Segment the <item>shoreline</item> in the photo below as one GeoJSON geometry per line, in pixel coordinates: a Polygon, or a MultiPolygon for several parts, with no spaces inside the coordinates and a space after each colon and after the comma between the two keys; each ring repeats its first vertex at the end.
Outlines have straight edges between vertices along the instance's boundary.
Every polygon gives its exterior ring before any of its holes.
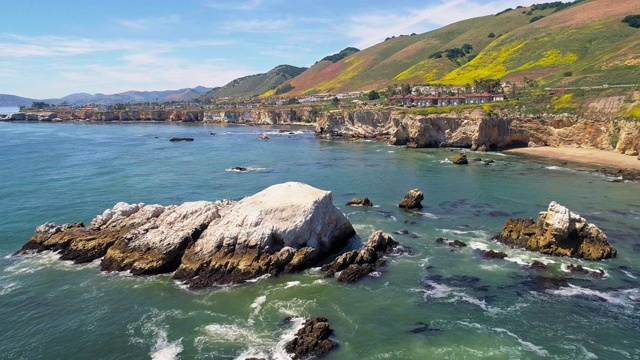
{"type": "Polygon", "coordinates": [[[542,158],[548,160],[553,160],[564,163],[569,162],[584,165],[604,174],[610,176],[616,177],[621,180],[640,181],[640,159],[636,156],[631,156],[604,150],[584,148],[554,147],[535,147],[531,148],[520,148],[505,150],[504,153],[519,154],[542,158]]]}

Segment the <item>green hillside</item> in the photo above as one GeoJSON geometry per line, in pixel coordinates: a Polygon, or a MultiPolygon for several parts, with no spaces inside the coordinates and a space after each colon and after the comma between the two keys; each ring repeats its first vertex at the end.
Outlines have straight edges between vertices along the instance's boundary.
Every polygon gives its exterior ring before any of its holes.
{"type": "Polygon", "coordinates": [[[538,79],[539,83],[551,86],[622,84],[640,78],[640,30],[622,21],[627,15],[640,14],[640,1],[580,0],[570,4],[557,2],[517,8],[494,15],[465,20],[424,34],[399,36],[353,54],[335,63],[321,61],[288,82],[286,96],[319,93],[334,93],[380,89],[392,84],[403,83],[419,84],[432,83],[463,85],[483,78],[500,78],[504,81],[522,82],[524,78],[538,79]]]}
{"type": "Polygon", "coordinates": [[[286,81],[295,77],[304,72],[306,68],[287,65],[280,65],[266,73],[251,75],[236,79],[224,86],[213,90],[203,95],[203,99],[209,99],[215,97],[223,97],[230,96],[247,97],[261,94],[275,89],[286,81]]]}

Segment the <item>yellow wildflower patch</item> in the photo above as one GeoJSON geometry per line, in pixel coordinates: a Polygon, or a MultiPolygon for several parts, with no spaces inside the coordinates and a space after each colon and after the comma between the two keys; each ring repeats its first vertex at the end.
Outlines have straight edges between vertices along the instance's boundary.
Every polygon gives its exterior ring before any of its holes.
{"type": "Polygon", "coordinates": [[[571,109],[573,108],[575,104],[573,102],[573,95],[571,94],[566,94],[560,97],[555,97],[552,99],[552,103],[555,111],[566,110],[571,109]]]}
{"type": "Polygon", "coordinates": [[[431,65],[432,61],[424,60],[409,68],[395,77],[394,80],[402,80],[419,78],[426,82],[435,80],[438,72],[437,69],[431,69],[431,65]]]}
{"type": "Polygon", "coordinates": [[[444,76],[440,81],[445,84],[459,85],[463,85],[467,83],[473,83],[475,79],[500,78],[509,73],[504,63],[512,56],[520,50],[527,43],[526,41],[521,43],[517,42],[508,43],[495,50],[490,49],[479,54],[470,62],[444,76]]]}
{"type": "Polygon", "coordinates": [[[521,71],[537,67],[555,66],[556,65],[570,64],[578,60],[578,56],[575,54],[570,52],[563,54],[561,50],[553,49],[545,52],[543,57],[539,60],[534,62],[529,62],[521,66],[514,71],[521,71]]]}

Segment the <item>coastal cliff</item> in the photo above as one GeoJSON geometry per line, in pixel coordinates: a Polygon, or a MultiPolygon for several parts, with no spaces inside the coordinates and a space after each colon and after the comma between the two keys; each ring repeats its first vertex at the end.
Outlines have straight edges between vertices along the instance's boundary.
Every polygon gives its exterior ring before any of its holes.
{"type": "Polygon", "coordinates": [[[316,135],[330,137],[340,137],[350,139],[365,139],[374,138],[387,141],[390,145],[405,145],[418,148],[429,147],[461,147],[482,150],[496,150],[515,147],[535,147],[540,146],[593,148],[637,156],[640,151],[640,122],[620,119],[615,120],[610,117],[589,115],[582,116],[563,114],[525,115],[508,110],[486,114],[481,108],[457,113],[422,115],[408,114],[401,112],[366,110],[348,112],[334,111],[325,114],[318,119],[316,127],[316,135]]]}

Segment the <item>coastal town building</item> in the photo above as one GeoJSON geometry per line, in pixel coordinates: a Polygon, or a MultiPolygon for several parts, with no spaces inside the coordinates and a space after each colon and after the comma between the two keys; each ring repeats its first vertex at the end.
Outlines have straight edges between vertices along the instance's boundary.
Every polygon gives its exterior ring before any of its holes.
{"type": "Polygon", "coordinates": [[[389,100],[393,103],[398,105],[422,107],[439,106],[452,106],[466,104],[479,104],[505,100],[504,94],[498,94],[481,93],[477,94],[455,95],[434,96],[434,95],[423,96],[409,95],[405,96],[399,95],[389,97],[389,100]]]}

